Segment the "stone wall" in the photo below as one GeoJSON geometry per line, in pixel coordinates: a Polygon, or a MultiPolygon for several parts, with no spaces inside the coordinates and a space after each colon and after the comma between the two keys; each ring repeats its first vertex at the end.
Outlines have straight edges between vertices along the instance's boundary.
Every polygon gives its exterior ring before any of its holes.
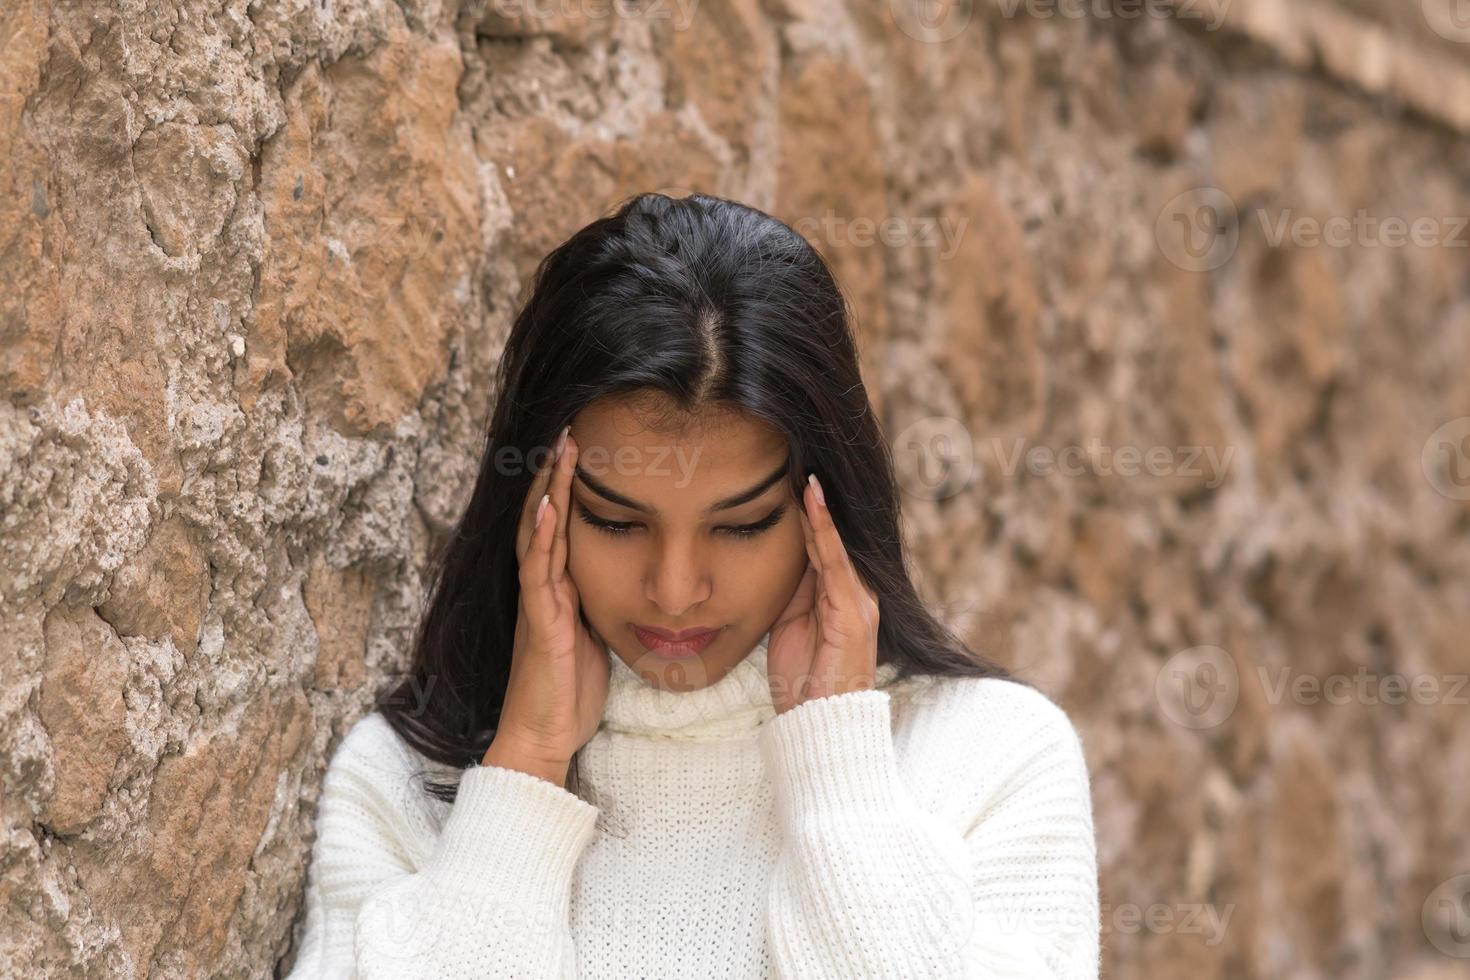
{"type": "Polygon", "coordinates": [[[108,4],[11,0],[0,8],[0,974],[94,977],[262,976],[291,959],[320,774],[337,739],[405,660],[427,551],[464,503],[495,357],[529,272],[544,252],[627,193],[692,187],[751,202],[795,224],[830,256],[858,311],[867,377],[904,468],[905,510],[926,593],[975,643],[1039,681],[1079,722],[1093,771],[1108,977],[1360,978],[1464,976],[1452,915],[1470,888],[1469,690],[1470,582],[1470,27],[1453,0],[975,0],[930,18],[904,0],[665,0],[632,4],[465,0],[120,0],[108,4]]]}

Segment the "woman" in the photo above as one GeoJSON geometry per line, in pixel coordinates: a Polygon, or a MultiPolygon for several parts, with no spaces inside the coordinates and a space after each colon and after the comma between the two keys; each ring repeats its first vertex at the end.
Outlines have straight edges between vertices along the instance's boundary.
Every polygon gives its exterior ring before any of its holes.
{"type": "Polygon", "coordinates": [[[408,679],[346,733],[325,774],[307,890],[305,933],[292,977],[507,977],[1097,978],[1099,954],[1097,869],[1088,776],[1077,732],[1054,702],[962,644],[923,608],[905,563],[893,466],[863,386],[843,296],[817,252],[786,225],[755,209],[710,196],[642,195],[584,228],[544,259],[500,361],[498,397],[474,494],[441,554],[408,679]]]}

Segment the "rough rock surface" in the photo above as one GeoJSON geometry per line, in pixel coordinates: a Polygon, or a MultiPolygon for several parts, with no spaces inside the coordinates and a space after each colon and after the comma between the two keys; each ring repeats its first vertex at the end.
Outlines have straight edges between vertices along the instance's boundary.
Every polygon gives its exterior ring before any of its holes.
{"type": "Polygon", "coordinates": [[[926,20],[909,1],[736,0],[698,5],[526,4],[502,0],[7,0],[0,26],[0,975],[98,977],[264,976],[291,960],[320,773],[337,739],[404,662],[428,549],[464,502],[495,358],[527,275],[547,249],[630,192],[693,187],[749,201],[795,224],[830,256],[857,309],[868,381],[904,469],[908,528],[928,596],[975,643],[1038,680],[1079,722],[1094,776],[1108,976],[1358,978],[1463,976],[1468,950],[1452,944],[1470,870],[1470,689],[1470,604],[1470,25],[1452,0],[1159,0],[1153,3],[977,0],[926,20]],[[1408,244],[1353,218],[1427,220],[1408,244]]]}

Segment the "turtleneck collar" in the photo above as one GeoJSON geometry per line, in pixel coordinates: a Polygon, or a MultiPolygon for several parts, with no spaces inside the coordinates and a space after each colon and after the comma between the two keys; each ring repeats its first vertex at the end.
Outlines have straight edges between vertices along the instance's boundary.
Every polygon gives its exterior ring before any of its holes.
{"type": "MultiPolygon", "coordinates": [[[[610,661],[609,687],[601,727],[610,731],[651,737],[715,740],[753,733],[777,714],[771,697],[767,669],[769,631],[761,637],[751,652],[716,682],[691,691],[662,690],[647,683],[609,647],[605,649],[610,661]]],[[[886,686],[898,670],[893,664],[880,664],[875,674],[875,686],[886,686]]]]}

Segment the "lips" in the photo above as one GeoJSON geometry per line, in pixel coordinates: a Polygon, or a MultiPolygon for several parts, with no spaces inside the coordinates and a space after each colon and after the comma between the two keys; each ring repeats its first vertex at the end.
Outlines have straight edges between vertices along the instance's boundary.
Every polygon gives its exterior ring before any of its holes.
{"type": "Polygon", "coordinates": [[[632,629],[639,640],[649,651],[665,657],[685,657],[697,655],[719,634],[719,628],[692,628],[676,632],[639,624],[633,624],[632,629]]]}

